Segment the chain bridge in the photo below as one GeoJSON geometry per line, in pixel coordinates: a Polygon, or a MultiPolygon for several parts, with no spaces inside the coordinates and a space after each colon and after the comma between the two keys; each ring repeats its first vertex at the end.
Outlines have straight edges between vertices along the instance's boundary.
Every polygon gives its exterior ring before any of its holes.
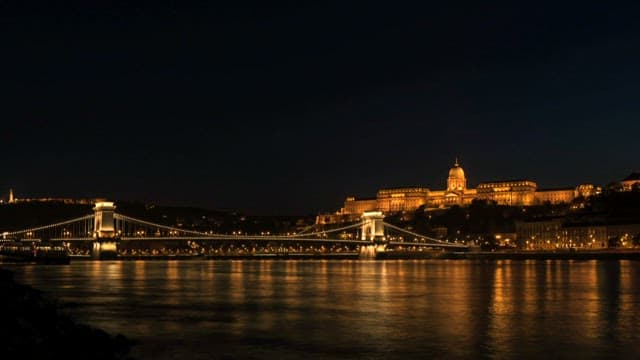
{"type": "Polygon", "coordinates": [[[404,250],[420,251],[424,249],[435,248],[463,251],[468,249],[467,245],[448,242],[419,234],[385,222],[382,212],[364,212],[359,222],[329,229],[319,228],[314,225],[308,227],[297,233],[285,235],[222,234],[187,229],[159,224],[117,213],[114,202],[96,202],[92,214],[55,223],[15,231],[3,232],[0,251],[9,244],[24,243],[33,244],[42,242],[64,247],[71,254],[96,258],[106,258],[147,255],[151,256],[169,253],[175,255],[250,255],[329,253],[354,253],[359,258],[375,258],[378,252],[404,250]]]}

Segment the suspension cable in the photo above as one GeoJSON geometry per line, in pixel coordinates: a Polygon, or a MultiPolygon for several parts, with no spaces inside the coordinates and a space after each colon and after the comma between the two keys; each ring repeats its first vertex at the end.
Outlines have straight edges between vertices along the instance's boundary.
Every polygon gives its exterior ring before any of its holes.
{"type": "Polygon", "coordinates": [[[22,230],[12,232],[8,232],[7,235],[11,236],[28,232],[33,232],[48,229],[54,227],[65,225],[72,223],[90,219],[94,218],[94,214],[90,214],[85,216],[65,221],[38,227],[22,230]]]}
{"type": "Polygon", "coordinates": [[[310,225],[304,228],[296,234],[303,234],[307,231],[311,229],[315,228],[316,224],[311,224],[313,225],[310,225]]]}
{"type": "MultiPolygon", "coordinates": [[[[187,230],[164,225],[162,225],[116,213],[114,213],[114,219],[122,220],[167,230],[174,231],[208,237],[218,238],[221,237],[227,238],[229,235],[219,234],[213,234],[191,230],[187,230]]],[[[289,235],[269,235],[264,237],[275,238],[293,238],[307,236],[323,235],[345,230],[361,226],[363,222],[353,224],[339,228],[309,233],[300,233],[289,235]]]]}
{"type": "Polygon", "coordinates": [[[167,230],[203,236],[212,237],[219,237],[225,235],[216,234],[212,234],[191,230],[181,229],[165,225],[158,224],[138,219],[116,213],[114,213],[114,218],[123,221],[127,221],[144,225],[152,227],[155,227],[167,230]]]}
{"type": "Polygon", "coordinates": [[[417,237],[426,239],[437,243],[448,244],[450,244],[448,242],[433,238],[407,230],[391,224],[384,222],[383,223],[384,225],[394,229],[417,237]]]}
{"type": "Polygon", "coordinates": [[[330,233],[332,233],[349,229],[361,226],[365,223],[364,222],[360,222],[360,223],[353,224],[346,226],[338,228],[322,231],[303,234],[298,233],[293,235],[287,236],[285,237],[294,237],[305,236],[322,235],[330,233]]]}

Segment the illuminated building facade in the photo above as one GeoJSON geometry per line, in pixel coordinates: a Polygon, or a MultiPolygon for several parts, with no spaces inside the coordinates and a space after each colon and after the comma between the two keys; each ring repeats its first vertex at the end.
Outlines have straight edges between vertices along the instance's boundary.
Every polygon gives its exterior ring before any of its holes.
{"type": "Polygon", "coordinates": [[[366,199],[358,199],[357,201],[355,197],[349,197],[345,200],[344,207],[342,212],[348,214],[361,214],[368,211],[372,211],[376,210],[378,206],[376,198],[366,199]]]}
{"type": "Polygon", "coordinates": [[[420,187],[407,187],[409,188],[382,189],[378,191],[374,206],[376,206],[377,210],[385,212],[392,212],[414,210],[423,205],[425,205],[429,196],[429,189],[420,187]]]}
{"type": "Polygon", "coordinates": [[[598,195],[602,193],[602,187],[593,185],[591,184],[584,184],[577,186],[575,190],[575,197],[582,197],[586,198],[591,196],[598,195]]]}
{"type": "Polygon", "coordinates": [[[524,205],[522,206],[533,205],[536,201],[536,195],[537,185],[535,182],[527,180],[511,180],[507,181],[493,181],[479,184],[477,190],[477,199],[490,200],[502,205],[524,205]]]}
{"type": "Polygon", "coordinates": [[[519,248],[530,250],[549,250],[575,248],[597,249],[610,247],[609,240],[614,239],[619,239],[618,247],[632,247],[632,237],[636,234],[640,234],[640,224],[609,224],[601,223],[575,224],[567,223],[565,217],[560,216],[552,218],[523,221],[515,221],[517,243],[519,248]]]}
{"type": "Polygon", "coordinates": [[[317,223],[331,223],[355,220],[365,211],[381,211],[385,213],[404,211],[414,211],[422,206],[428,209],[448,208],[455,205],[466,206],[476,199],[493,201],[500,205],[521,206],[528,206],[548,203],[553,204],[568,203],[578,196],[586,197],[600,193],[601,188],[587,183],[574,188],[544,189],[538,189],[535,182],[527,179],[482,182],[475,188],[468,188],[466,174],[457,159],[448,173],[446,190],[433,190],[423,187],[411,187],[380,189],[375,198],[357,199],[353,196],[347,197],[342,208],[334,214],[319,215],[317,223]]]}

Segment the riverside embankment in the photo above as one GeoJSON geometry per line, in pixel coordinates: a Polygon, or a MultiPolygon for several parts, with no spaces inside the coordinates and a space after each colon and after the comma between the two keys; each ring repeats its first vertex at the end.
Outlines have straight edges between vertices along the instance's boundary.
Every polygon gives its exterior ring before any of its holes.
{"type": "Polygon", "coordinates": [[[527,251],[470,251],[466,252],[434,251],[414,252],[406,251],[390,251],[378,253],[376,259],[466,259],[471,260],[475,259],[490,260],[640,260],[640,249],[626,249],[624,250],[599,250],[595,251],[585,250],[527,251]]]}

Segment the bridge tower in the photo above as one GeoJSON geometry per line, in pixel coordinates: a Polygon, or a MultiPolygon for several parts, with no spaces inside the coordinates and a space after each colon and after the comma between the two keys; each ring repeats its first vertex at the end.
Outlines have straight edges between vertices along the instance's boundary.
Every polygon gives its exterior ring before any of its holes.
{"type": "Polygon", "coordinates": [[[113,202],[96,202],[94,208],[94,239],[92,253],[93,258],[102,258],[117,257],[117,240],[114,223],[114,213],[115,207],[113,202]]]}
{"type": "Polygon", "coordinates": [[[362,245],[360,252],[360,258],[375,258],[378,252],[384,252],[386,247],[386,240],[384,230],[384,225],[383,221],[384,217],[381,211],[369,211],[362,214],[361,240],[366,241],[370,241],[371,245],[362,245]]]}
{"type": "Polygon", "coordinates": [[[384,241],[384,226],[383,221],[384,217],[381,211],[371,211],[367,212],[364,212],[362,216],[363,223],[361,229],[361,240],[369,241],[374,242],[379,242],[384,241]]]}

